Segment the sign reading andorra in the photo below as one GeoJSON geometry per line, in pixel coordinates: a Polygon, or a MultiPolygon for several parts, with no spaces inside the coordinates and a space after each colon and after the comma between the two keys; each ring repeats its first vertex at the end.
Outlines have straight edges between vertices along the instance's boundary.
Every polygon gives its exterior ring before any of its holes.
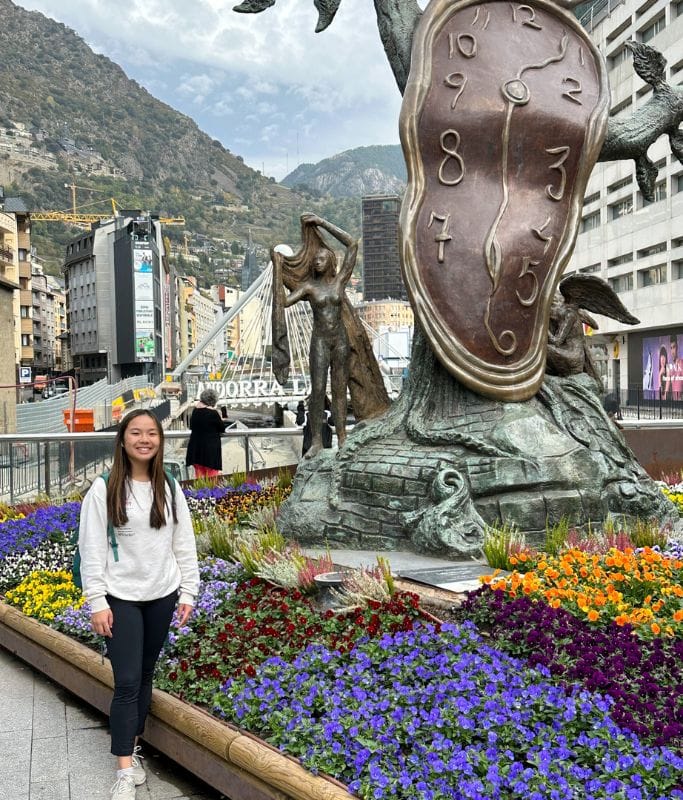
{"type": "Polygon", "coordinates": [[[408,167],[409,182],[401,213],[401,246],[403,274],[416,316],[440,361],[457,379],[477,393],[504,400],[524,400],[534,395],[543,381],[550,304],[576,238],[585,187],[603,142],[608,118],[609,91],[603,59],[573,16],[546,0],[527,3],[433,0],[425,11],[414,37],[411,68],[401,113],[401,139],[408,167]]]}

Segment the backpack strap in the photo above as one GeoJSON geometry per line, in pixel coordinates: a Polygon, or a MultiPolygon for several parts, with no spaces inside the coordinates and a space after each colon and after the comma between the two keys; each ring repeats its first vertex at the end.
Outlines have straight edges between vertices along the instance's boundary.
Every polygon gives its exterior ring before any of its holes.
{"type": "MultiPolygon", "coordinates": [[[[113,552],[115,562],[119,562],[118,549],[118,543],[116,539],[113,523],[108,517],[107,533],[113,552]]],[[[108,483],[109,472],[103,472],[101,476],[107,486],[108,483]]]]}
{"type": "Polygon", "coordinates": [[[164,467],[164,471],[166,479],[169,485],[171,490],[172,500],[172,505],[171,509],[172,511],[173,517],[175,520],[176,508],[175,504],[176,498],[176,482],[174,477],[169,468],[164,467]]]}

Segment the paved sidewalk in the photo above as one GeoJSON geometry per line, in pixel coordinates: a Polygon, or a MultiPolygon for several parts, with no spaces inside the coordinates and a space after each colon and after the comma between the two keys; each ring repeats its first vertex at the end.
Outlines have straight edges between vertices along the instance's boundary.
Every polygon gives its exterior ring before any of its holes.
{"type": "MultiPolygon", "coordinates": [[[[0,800],[111,800],[110,790],[115,777],[115,758],[109,754],[109,739],[107,718],[5,650],[0,647],[0,800]]],[[[136,800],[220,800],[224,797],[153,749],[143,746],[144,762],[148,777],[147,783],[137,788],[136,800]]]]}

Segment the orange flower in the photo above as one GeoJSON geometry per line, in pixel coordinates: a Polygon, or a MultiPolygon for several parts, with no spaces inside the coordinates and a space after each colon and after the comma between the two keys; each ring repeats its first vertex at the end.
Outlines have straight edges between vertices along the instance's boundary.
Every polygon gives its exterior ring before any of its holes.
{"type": "Polygon", "coordinates": [[[598,612],[593,609],[591,609],[588,613],[587,617],[589,621],[594,622],[598,620],[600,616],[598,612]]]}
{"type": "Polygon", "coordinates": [[[659,635],[661,631],[661,630],[660,626],[656,623],[653,622],[650,626],[650,628],[655,635],[659,635]]]}
{"type": "Polygon", "coordinates": [[[676,622],[683,622],[683,609],[678,609],[673,615],[673,620],[676,622]]]}

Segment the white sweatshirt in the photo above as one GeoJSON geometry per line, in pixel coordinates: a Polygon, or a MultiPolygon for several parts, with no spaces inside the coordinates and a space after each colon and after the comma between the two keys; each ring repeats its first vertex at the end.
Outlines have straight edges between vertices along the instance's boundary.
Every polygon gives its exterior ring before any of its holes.
{"type": "Polygon", "coordinates": [[[122,600],[145,601],[164,597],[180,589],[179,604],[194,605],[199,585],[199,576],[195,540],[188,504],[180,487],[176,481],[175,500],[178,522],[174,524],[171,508],[172,496],[170,486],[166,484],[166,525],[158,529],[151,528],[149,522],[152,499],[152,486],[151,482],[129,481],[126,504],[127,524],[114,528],[118,549],[118,561],[114,561],[114,553],[107,533],[106,484],[103,478],[97,477],[82,502],[78,544],[81,557],[81,575],[84,594],[93,612],[101,611],[109,608],[105,595],[109,594],[122,600]]]}

